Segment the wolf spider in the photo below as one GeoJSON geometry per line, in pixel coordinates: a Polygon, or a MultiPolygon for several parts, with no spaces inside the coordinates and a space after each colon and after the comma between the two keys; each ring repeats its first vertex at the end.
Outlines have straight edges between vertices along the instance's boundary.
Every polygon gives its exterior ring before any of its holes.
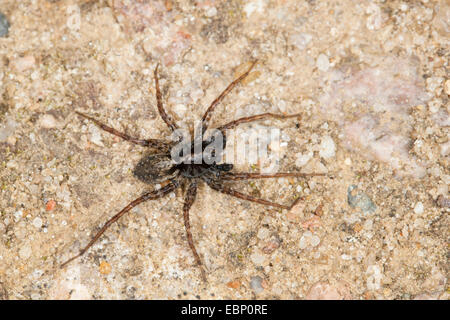
{"type": "MultiPolygon", "coordinates": [[[[159,183],[163,185],[160,189],[147,192],[130,203],[119,212],[107,221],[91,240],[79,253],[68,260],[61,265],[62,268],[75,259],[83,255],[100,237],[111,225],[136,206],[148,200],[158,199],[174,191],[180,186],[187,187],[183,209],[184,222],[188,243],[203,278],[206,282],[206,275],[202,261],[196,249],[192,235],[189,216],[189,211],[194,202],[197,192],[198,184],[201,180],[214,190],[237,198],[281,209],[290,209],[297,203],[298,199],[290,205],[286,205],[266,200],[242,193],[226,185],[225,182],[230,181],[287,177],[301,177],[322,175],[324,174],[283,173],[265,174],[242,172],[231,172],[233,164],[207,164],[202,160],[202,164],[188,163],[173,164],[170,153],[173,142],[157,139],[139,139],[118,131],[83,113],[75,112],[79,115],[93,122],[102,129],[127,141],[150,149],[156,152],[144,156],[138,163],[133,171],[133,175],[138,179],[147,184],[159,183]]],[[[233,81],[228,86],[211,104],[202,117],[201,122],[203,134],[208,127],[214,109],[234,87],[246,78],[255,65],[257,61],[253,61],[248,70],[233,81]]],[[[222,132],[225,141],[225,133],[227,129],[233,128],[240,124],[267,119],[286,119],[300,116],[297,114],[287,115],[267,113],[240,118],[216,128],[222,132]]],[[[174,132],[178,127],[173,119],[164,109],[159,85],[157,65],[154,71],[154,76],[157,106],[159,114],[169,129],[174,132]]],[[[191,154],[194,148],[191,144],[191,154]]]]}

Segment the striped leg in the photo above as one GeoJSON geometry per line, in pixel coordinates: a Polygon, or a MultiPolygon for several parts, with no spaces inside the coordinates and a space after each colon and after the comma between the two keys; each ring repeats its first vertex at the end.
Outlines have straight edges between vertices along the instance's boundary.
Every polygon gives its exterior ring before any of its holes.
{"type": "Polygon", "coordinates": [[[189,186],[187,191],[183,208],[183,214],[185,227],[189,246],[192,251],[197,264],[200,269],[202,277],[205,282],[207,281],[206,275],[201,258],[197,252],[192,235],[191,230],[189,214],[190,209],[195,200],[197,192],[197,181],[193,181],[189,186]]]}
{"type": "Polygon", "coordinates": [[[106,125],[92,117],[77,111],[75,111],[77,114],[93,122],[99,127],[103,130],[108,132],[123,139],[132,143],[146,147],[160,149],[166,146],[166,143],[161,140],[155,139],[146,139],[148,140],[138,139],[130,136],[117,130],[106,125]]]}

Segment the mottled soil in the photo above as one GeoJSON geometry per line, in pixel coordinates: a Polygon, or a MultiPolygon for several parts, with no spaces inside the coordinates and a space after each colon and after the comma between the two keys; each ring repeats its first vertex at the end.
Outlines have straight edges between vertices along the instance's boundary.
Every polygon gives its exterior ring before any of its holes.
{"type": "MultiPolygon", "coordinates": [[[[205,0],[185,1],[0,0],[0,9],[10,24],[8,33],[0,38],[0,299],[322,299],[448,299],[449,191],[450,176],[449,57],[450,6],[446,0],[388,1],[205,0]],[[236,189],[285,204],[300,196],[303,200],[291,210],[279,210],[232,198],[202,185],[191,211],[192,233],[207,270],[208,282],[203,282],[186,239],[182,216],[183,190],[156,201],[143,203],[120,220],[82,257],[61,270],[59,265],[82,248],[107,219],[151,187],[133,178],[132,168],[147,150],[116,138],[76,115],[75,110],[87,113],[115,128],[143,138],[165,138],[170,133],[157,113],[153,72],[158,61],[165,107],[181,127],[199,120],[210,103],[254,58],[259,60],[251,75],[219,104],[212,118],[216,126],[240,117],[267,112],[288,114],[301,113],[301,119],[262,121],[251,128],[281,128],[281,145],[271,147],[280,157],[280,171],[325,172],[329,174],[308,179],[280,179],[236,183],[236,189]]],[[[235,171],[258,171],[258,165],[236,164],[235,171]]]]}

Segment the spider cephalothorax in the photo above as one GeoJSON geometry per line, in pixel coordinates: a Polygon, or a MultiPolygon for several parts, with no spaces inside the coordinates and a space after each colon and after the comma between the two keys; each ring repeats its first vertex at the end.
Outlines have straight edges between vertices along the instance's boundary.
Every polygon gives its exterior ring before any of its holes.
{"type": "MultiPolygon", "coordinates": [[[[283,209],[290,209],[296,203],[285,205],[255,197],[238,191],[229,186],[227,182],[241,180],[287,177],[302,177],[322,174],[283,173],[265,174],[241,172],[232,172],[233,165],[225,163],[219,163],[209,158],[204,159],[204,154],[207,150],[207,146],[216,140],[209,138],[204,141],[201,139],[187,145],[188,154],[183,155],[178,159],[174,159],[174,155],[179,155],[178,149],[174,149],[177,145],[186,146],[180,141],[170,141],[155,139],[138,139],[116,130],[83,113],[76,112],[81,116],[92,121],[102,129],[132,143],[148,148],[149,152],[139,161],[133,171],[134,176],[141,181],[148,184],[162,184],[161,188],[147,192],[131,202],[119,212],[107,221],[86,246],[75,256],[63,263],[62,267],[86,252],[110,226],[137,205],[145,201],[160,198],[174,191],[182,185],[186,186],[183,214],[188,243],[195,258],[197,264],[200,268],[203,279],[206,280],[206,275],[202,261],[196,249],[190,228],[189,211],[196,197],[198,183],[203,182],[214,190],[241,199],[265,205],[283,209]],[[195,148],[195,142],[200,143],[200,148],[195,148]]],[[[285,119],[299,116],[297,115],[284,115],[269,113],[265,113],[257,115],[238,119],[216,128],[216,132],[223,136],[221,142],[225,147],[226,131],[240,124],[267,119],[285,119]]],[[[217,104],[242,80],[249,74],[256,62],[255,60],[246,72],[233,81],[212,103],[206,111],[201,120],[201,137],[207,131],[212,113],[217,104]]],[[[161,117],[172,132],[177,131],[178,127],[172,118],[164,111],[158,79],[158,65],[154,71],[157,105],[158,111],[161,117]]],[[[211,156],[221,156],[222,151],[213,152],[211,156]]]]}

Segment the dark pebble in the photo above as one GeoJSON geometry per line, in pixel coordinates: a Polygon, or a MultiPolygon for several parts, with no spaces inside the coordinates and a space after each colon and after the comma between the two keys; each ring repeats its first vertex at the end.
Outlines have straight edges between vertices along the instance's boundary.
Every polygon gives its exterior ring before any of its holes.
{"type": "Polygon", "coordinates": [[[10,25],[6,17],[3,13],[0,12],[0,37],[6,37],[8,34],[10,25]]]}

